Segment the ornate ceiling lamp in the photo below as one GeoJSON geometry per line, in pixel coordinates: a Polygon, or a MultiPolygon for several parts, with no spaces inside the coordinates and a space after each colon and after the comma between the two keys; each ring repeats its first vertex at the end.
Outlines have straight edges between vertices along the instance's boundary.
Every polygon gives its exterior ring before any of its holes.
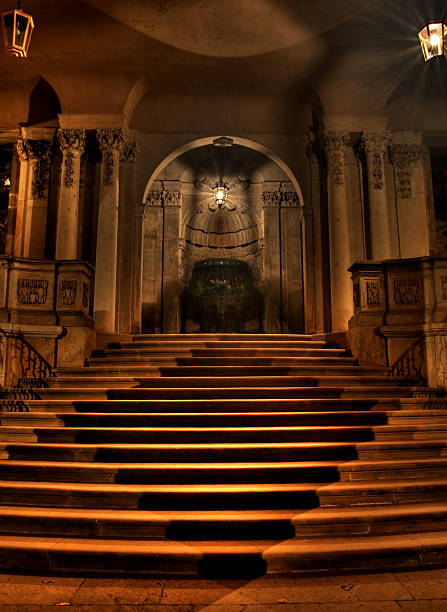
{"type": "Polygon", "coordinates": [[[32,33],[34,28],[34,24],[32,16],[26,13],[21,10],[21,2],[18,0],[17,9],[2,13],[2,22],[4,38],[4,42],[7,53],[16,57],[26,58],[27,56],[32,33]]]}
{"type": "Polygon", "coordinates": [[[447,24],[444,22],[433,22],[426,25],[419,31],[418,35],[425,61],[429,60],[436,57],[447,57],[447,24]]]}
{"type": "Polygon", "coordinates": [[[226,203],[228,195],[228,189],[225,183],[222,179],[219,179],[215,186],[213,190],[214,200],[214,206],[211,210],[216,210],[217,208],[224,209],[226,203]]]}

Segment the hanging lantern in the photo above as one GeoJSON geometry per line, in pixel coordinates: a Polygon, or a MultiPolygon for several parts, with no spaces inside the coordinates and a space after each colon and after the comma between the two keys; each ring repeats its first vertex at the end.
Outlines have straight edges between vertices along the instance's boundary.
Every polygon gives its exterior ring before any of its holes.
{"type": "Polygon", "coordinates": [[[225,182],[220,178],[213,190],[215,203],[219,208],[223,208],[224,205],[227,199],[228,189],[225,182]]]}
{"type": "Polygon", "coordinates": [[[419,31],[418,35],[425,61],[427,61],[435,57],[446,56],[447,58],[447,24],[442,22],[434,22],[426,25],[419,31]]]}
{"type": "Polygon", "coordinates": [[[22,11],[19,0],[17,9],[2,13],[2,21],[4,38],[4,42],[7,53],[14,56],[23,58],[27,57],[28,50],[32,33],[34,28],[34,24],[32,16],[22,11]]]}

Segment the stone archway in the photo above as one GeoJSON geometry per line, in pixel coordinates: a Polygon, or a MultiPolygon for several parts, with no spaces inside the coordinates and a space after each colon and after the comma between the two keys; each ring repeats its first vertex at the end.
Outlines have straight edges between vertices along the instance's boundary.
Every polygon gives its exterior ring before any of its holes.
{"type": "Polygon", "coordinates": [[[209,331],[281,333],[299,333],[304,331],[301,223],[301,191],[297,192],[287,173],[262,152],[237,144],[222,151],[209,143],[185,151],[170,161],[148,185],[145,202],[145,215],[143,223],[142,331],[146,333],[165,333],[209,331]],[[203,297],[204,308],[215,309],[214,319],[208,315],[192,316],[185,303],[191,305],[191,292],[203,261],[213,266],[215,278],[208,280],[217,292],[212,298],[213,287],[209,284],[207,298],[203,297]],[[214,210],[212,189],[219,177],[229,185],[229,208],[214,210]],[[263,304],[253,317],[236,317],[237,308],[246,307],[251,299],[263,304]],[[245,269],[245,286],[241,281],[245,269]],[[241,276],[235,278],[236,269],[241,276]],[[233,278],[223,278],[226,273],[233,278]]]}

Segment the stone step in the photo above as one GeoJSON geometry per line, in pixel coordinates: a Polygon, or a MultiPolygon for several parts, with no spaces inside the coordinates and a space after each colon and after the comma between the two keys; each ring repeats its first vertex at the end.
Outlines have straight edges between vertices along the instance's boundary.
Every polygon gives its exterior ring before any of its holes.
{"type": "Polygon", "coordinates": [[[329,571],[336,567],[340,570],[376,569],[381,570],[428,568],[447,562],[447,537],[444,531],[427,533],[414,533],[410,540],[407,535],[379,536],[347,539],[343,538],[332,538],[325,542],[320,539],[306,539],[293,538],[273,544],[270,540],[208,542],[204,541],[140,541],[120,539],[76,538],[13,536],[3,536],[0,546],[0,567],[5,570],[13,570],[19,567],[26,571],[41,572],[69,572],[87,574],[107,569],[111,572],[127,574],[184,574],[232,578],[252,578],[266,573],[271,574],[290,572],[329,571]]]}
{"type": "MultiPolygon", "coordinates": [[[[296,411],[300,412],[353,411],[388,411],[413,410],[421,414],[421,418],[431,411],[439,412],[447,409],[447,401],[443,399],[437,400],[427,400],[422,398],[400,397],[376,398],[372,397],[344,398],[294,398],[282,397],[276,397],[269,399],[263,399],[262,388],[259,400],[256,396],[237,400],[229,393],[229,399],[171,399],[168,392],[164,400],[164,389],[159,399],[100,399],[92,398],[87,400],[79,399],[59,399],[25,400],[25,407],[29,412],[64,413],[86,413],[90,412],[103,413],[147,413],[164,411],[164,413],[218,412],[271,412],[296,411]]],[[[106,394],[111,398],[115,396],[115,391],[110,391],[106,394]]],[[[244,392],[250,390],[242,389],[240,396],[244,397],[244,392]]],[[[19,411],[4,414],[21,414],[19,411]]],[[[222,397],[227,397],[225,388],[222,397]]],[[[156,389],[154,395],[158,397],[156,389]]]]}
{"type": "MultiPolygon", "coordinates": [[[[358,444],[351,442],[341,442],[235,443],[214,444],[210,443],[186,444],[124,444],[112,443],[108,444],[52,443],[15,441],[0,443],[0,459],[25,460],[90,462],[147,463],[183,463],[187,465],[193,463],[271,462],[288,461],[326,461],[329,457],[333,460],[347,461],[356,459],[360,453],[358,444]]],[[[426,453],[443,453],[444,449],[440,442],[420,442],[426,453]]],[[[380,443],[374,443],[369,456],[379,453],[380,443]]],[[[401,451],[401,446],[393,447],[388,443],[381,443],[387,449],[401,451]]],[[[408,455],[411,451],[411,442],[403,442],[404,448],[408,447],[408,455]]]]}
{"type": "Polygon", "coordinates": [[[363,507],[329,508],[317,508],[296,514],[291,520],[298,538],[328,538],[388,535],[435,531],[447,527],[447,503],[435,503],[384,505],[367,505],[363,507]]]}
{"type": "Polygon", "coordinates": [[[447,457],[437,457],[435,458],[405,459],[381,460],[368,461],[364,460],[356,460],[351,462],[339,464],[338,468],[339,478],[342,481],[390,480],[395,478],[400,479],[408,479],[412,478],[422,480],[426,478],[443,478],[447,477],[447,457]]]}
{"type": "Polygon", "coordinates": [[[265,358],[304,357],[322,358],[339,357],[353,357],[347,350],[338,348],[302,347],[276,347],[272,348],[266,347],[237,347],[227,348],[217,344],[215,348],[201,347],[173,347],[169,346],[151,347],[137,347],[133,345],[125,348],[111,348],[93,352],[94,358],[139,357],[150,359],[161,357],[198,358],[212,357],[234,359],[258,357],[265,358]]]}
{"type": "MultiPolygon", "coordinates": [[[[248,399],[264,398],[274,400],[282,398],[290,399],[347,398],[364,398],[369,395],[373,401],[378,398],[403,398],[411,396],[413,390],[408,387],[387,386],[383,387],[366,387],[358,385],[346,387],[295,387],[282,390],[270,389],[266,391],[247,391],[248,399]]],[[[53,399],[90,400],[122,399],[124,400],[157,398],[161,399],[178,396],[176,392],[157,391],[140,387],[126,389],[102,387],[98,388],[92,387],[85,388],[79,387],[55,387],[53,388],[43,388],[36,390],[40,399],[47,400],[53,399]]],[[[213,390],[212,392],[203,391],[195,393],[191,393],[191,399],[198,398],[208,398],[215,401],[220,397],[238,399],[234,391],[223,391],[218,393],[213,390]]],[[[186,397],[190,397],[189,390],[186,397]]],[[[183,401],[179,399],[170,401],[183,401]]]]}
{"type": "Polygon", "coordinates": [[[309,334],[261,334],[217,333],[193,333],[189,334],[181,333],[170,333],[166,334],[135,334],[132,338],[132,342],[156,341],[160,342],[181,341],[211,341],[215,342],[234,341],[275,341],[279,342],[290,341],[303,341],[314,342],[314,336],[309,334]]]}
{"type": "MultiPolygon", "coordinates": [[[[174,425],[178,427],[216,427],[235,426],[239,427],[258,426],[328,425],[332,424],[340,426],[348,425],[383,424],[393,425],[408,424],[440,424],[447,425],[447,410],[402,410],[390,412],[366,409],[357,411],[340,410],[334,411],[299,411],[299,407],[292,404],[294,411],[256,412],[223,412],[225,411],[210,412],[203,406],[199,412],[177,411],[158,412],[154,411],[140,412],[108,412],[108,406],[104,406],[105,412],[92,412],[83,411],[71,413],[25,412],[0,414],[0,424],[8,426],[18,426],[25,425],[29,427],[43,426],[94,427],[102,426],[109,427],[130,427],[165,426],[174,425]]],[[[250,407],[256,410],[256,403],[250,407]]]]}
{"type": "MultiPolygon", "coordinates": [[[[171,485],[196,484],[244,484],[327,482],[339,481],[338,461],[273,462],[255,463],[201,463],[197,464],[137,463],[65,462],[53,462],[34,460],[28,461],[10,460],[0,460],[0,480],[35,482],[42,481],[72,483],[99,483],[171,485]]],[[[443,465],[444,460],[447,464],[447,459],[436,459],[438,472],[443,465]]]]}
{"type": "Polygon", "coordinates": [[[447,424],[442,431],[438,425],[405,425],[399,426],[377,425],[356,425],[342,426],[336,425],[314,426],[239,427],[113,427],[46,427],[2,426],[0,432],[0,442],[20,440],[53,443],[63,443],[106,444],[111,443],[134,444],[184,444],[199,443],[204,440],[210,443],[316,442],[321,441],[366,441],[386,438],[392,436],[396,439],[411,439],[415,437],[441,438],[447,435],[447,424]]]}
{"type": "Polygon", "coordinates": [[[221,380],[221,385],[233,385],[235,378],[251,379],[260,378],[278,378],[298,376],[311,376],[317,378],[321,376],[352,376],[373,375],[386,376],[390,371],[384,367],[372,368],[352,365],[348,366],[301,365],[300,367],[244,366],[222,366],[218,367],[210,366],[180,366],[174,367],[131,364],[121,365],[109,364],[81,367],[59,367],[55,373],[64,375],[99,376],[126,376],[137,377],[145,379],[153,377],[159,378],[164,377],[175,378],[192,379],[193,386],[201,379],[214,379],[218,376],[221,380]],[[228,379],[228,383],[223,382],[228,379]]]}
{"type": "Polygon", "coordinates": [[[283,483],[227,484],[161,485],[101,483],[51,482],[45,481],[34,482],[6,480],[0,480],[0,505],[41,506],[57,507],[144,510],[169,510],[173,508],[187,510],[218,510],[310,508],[318,506],[318,499],[316,491],[321,485],[312,483],[283,483]]]}
{"type": "MultiPolygon", "coordinates": [[[[370,387],[381,386],[390,386],[395,387],[403,384],[403,380],[398,378],[387,376],[330,376],[308,377],[288,377],[286,381],[283,379],[276,384],[278,391],[282,391],[280,384],[286,382],[288,387],[293,386],[331,387],[364,386],[370,387]]],[[[109,376],[105,377],[72,375],[59,375],[55,377],[44,379],[46,384],[51,388],[67,387],[72,388],[76,387],[117,388],[154,387],[155,377],[146,379],[139,377],[109,376]]],[[[184,397],[185,389],[192,389],[195,387],[180,387],[176,394],[180,397],[184,397]]],[[[266,386],[274,381],[265,380],[266,386]]],[[[253,387],[247,387],[244,392],[246,393],[253,387]]],[[[214,377],[212,382],[217,383],[214,377]]],[[[205,389],[199,389],[203,393],[205,389]]],[[[165,378],[163,382],[167,382],[165,378]]],[[[240,385],[240,378],[238,382],[240,385]]],[[[196,381],[189,381],[192,383],[196,381]]]]}
{"type": "Polygon", "coordinates": [[[138,484],[57,482],[41,481],[37,482],[6,480],[0,480],[0,505],[7,505],[119,509],[140,510],[194,510],[307,509],[329,506],[363,506],[367,504],[403,504],[447,502],[447,478],[434,478],[425,480],[412,479],[368,481],[340,481],[327,483],[277,483],[185,484],[138,484]]]}
{"type": "Polygon", "coordinates": [[[140,540],[146,539],[157,540],[183,540],[187,539],[208,540],[214,537],[219,540],[280,539],[293,537],[296,532],[291,522],[296,512],[279,510],[247,511],[221,511],[217,512],[189,511],[164,511],[163,513],[140,510],[123,510],[58,508],[7,506],[0,506],[0,533],[21,535],[99,538],[122,538],[140,540]]]}
{"type": "Polygon", "coordinates": [[[279,349],[286,348],[331,349],[344,350],[325,341],[311,340],[229,340],[222,341],[204,340],[197,339],[195,340],[186,340],[184,335],[182,340],[145,340],[129,342],[111,343],[108,345],[108,349],[121,349],[125,350],[130,349],[148,349],[171,350],[187,348],[189,349],[202,348],[217,349],[222,348],[226,349],[241,348],[258,348],[279,349]]]}
{"type": "Polygon", "coordinates": [[[88,366],[123,366],[135,364],[159,365],[164,367],[175,366],[192,366],[196,368],[206,366],[210,367],[227,366],[227,373],[231,375],[230,369],[236,367],[246,367],[255,366],[274,367],[327,366],[339,366],[356,365],[354,358],[341,356],[313,357],[309,356],[295,357],[267,356],[239,357],[235,356],[229,357],[174,357],[159,355],[148,356],[128,355],[107,355],[103,357],[92,357],[88,359],[88,366]]]}

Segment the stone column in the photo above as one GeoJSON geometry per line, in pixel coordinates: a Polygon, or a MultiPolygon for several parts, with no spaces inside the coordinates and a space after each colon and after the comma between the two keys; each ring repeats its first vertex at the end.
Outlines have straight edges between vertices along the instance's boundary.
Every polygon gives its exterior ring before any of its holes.
{"type": "Polygon", "coordinates": [[[85,129],[59,129],[57,134],[63,156],[60,188],[59,195],[56,246],[56,259],[63,260],[76,260],[78,256],[79,196],[81,158],[85,144],[85,129]]]}
{"type": "Polygon", "coordinates": [[[26,128],[22,128],[24,138],[18,140],[17,150],[20,161],[20,171],[17,200],[16,224],[14,242],[14,255],[33,258],[43,258],[45,254],[45,243],[47,219],[49,171],[54,130],[43,130],[42,134],[46,138],[36,139],[27,137],[29,131],[31,135],[36,135],[26,128]]]}
{"type": "Polygon", "coordinates": [[[281,288],[281,253],[280,230],[280,214],[281,192],[264,192],[262,205],[265,245],[265,271],[264,288],[265,301],[264,328],[266,333],[281,333],[282,297],[281,288]]]}
{"type": "Polygon", "coordinates": [[[391,158],[394,168],[399,237],[400,258],[409,258],[430,255],[430,233],[428,213],[428,197],[424,169],[427,162],[428,152],[425,146],[414,144],[396,144],[391,147],[391,158]]]}
{"type": "Polygon", "coordinates": [[[164,191],[164,198],[163,248],[163,270],[162,287],[163,297],[162,301],[163,305],[163,333],[176,333],[180,331],[179,293],[179,260],[178,256],[179,240],[180,211],[181,203],[181,193],[176,191],[164,191]]]}
{"type": "Polygon", "coordinates": [[[136,143],[125,142],[121,156],[120,179],[119,233],[118,242],[118,254],[119,270],[117,280],[118,285],[117,292],[118,329],[120,333],[130,333],[132,328],[132,308],[135,287],[134,276],[137,270],[135,263],[141,268],[140,252],[135,252],[134,219],[135,193],[135,164],[137,156],[137,148],[136,143]]]}
{"type": "Polygon", "coordinates": [[[350,139],[348,132],[331,131],[323,133],[323,144],[326,152],[328,169],[328,206],[330,261],[332,331],[343,331],[347,329],[349,320],[353,313],[352,284],[348,270],[350,262],[349,227],[345,181],[345,171],[344,160],[345,148],[350,139]]]}
{"type": "Polygon", "coordinates": [[[115,333],[117,269],[117,248],[119,193],[119,165],[121,152],[123,148],[123,134],[121,129],[98,129],[97,138],[102,154],[98,219],[95,280],[94,311],[94,318],[96,330],[105,333],[115,333]]]}
{"type": "Polygon", "coordinates": [[[390,136],[388,132],[377,132],[365,131],[362,135],[362,143],[365,154],[366,160],[368,183],[369,223],[371,259],[376,260],[387,259],[392,257],[390,235],[390,227],[387,192],[385,183],[384,162],[384,155],[390,143],[390,136]]]}
{"type": "Polygon", "coordinates": [[[295,192],[281,192],[280,220],[281,224],[281,258],[282,332],[287,333],[304,333],[303,293],[302,252],[301,218],[302,210],[298,196],[295,192]]]}
{"type": "Polygon", "coordinates": [[[163,270],[163,204],[162,191],[151,191],[145,204],[142,222],[142,287],[141,292],[142,314],[142,333],[162,333],[162,292],[163,270]]]}

